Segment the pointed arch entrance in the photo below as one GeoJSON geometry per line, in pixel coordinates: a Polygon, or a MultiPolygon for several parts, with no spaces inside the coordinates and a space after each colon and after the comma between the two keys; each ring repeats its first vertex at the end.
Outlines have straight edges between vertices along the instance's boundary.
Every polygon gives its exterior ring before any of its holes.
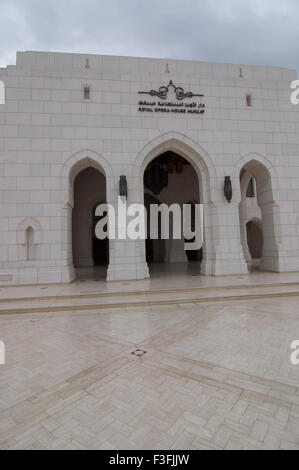
{"type": "MultiPolygon", "coordinates": [[[[196,204],[200,204],[200,193],[198,176],[191,163],[174,151],[163,152],[163,153],[151,161],[145,169],[144,178],[144,196],[148,221],[150,220],[149,214],[152,204],[158,204],[161,208],[161,203],[170,207],[174,204],[181,209],[181,214],[183,214],[183,206],[189,204],[194,208],[196,204]]],[[[170,239],[164,239],[161,232],[161,220],[159,220],[158,235],[158,239],[153,241],[150,237],[151,227],[147,223],[146,260],[153,272],[157,272],[157,264],[163,263],[167,265],[169,272],[178,271],[187,271],[190,267],[188,262],[194,261],[192,268],[198,273],[200,272],[200,262],[202,250],[185,250],[185,240],[182,232],[180,240],[172,237],[174,228],[173,213],[169,218],[169,225],[170,239]]],[[[192,229],[194,232],[195,226],[194,215],[193,213],[192,229]]],[[[181,221],[181,230],[183,233],[183,221],[181,221]]],[[[165,265],[162,270],[165,272],[165,265]]]]}
{"type": "Polygon", "coordinates": [[[81,275],[89,277],[106,279],[107,270],[106,264],[110,261],[109,252],[109,246],[100,246],[95,242],[93,228],[95,223],[94,210],[98,203],[107,202],[111,196],[111,184],[107,184],[107,178],[111,182],[113,175],[111,166],[100,154],[87,150],[73,155],[64,164],[60,177],[61,190],[66,201],[62,209],[62,264],[64,268],[63,279],[70,281],[81,275]],[[100,260],[103,266],[99,269],[94,269],[100,260]]]}
{"type": "MultiPolygon", "coordinates": [[[[214,166],[210,158],[205,150],[193,140],[177,132],[169,132],[155,139],[143,148],[137,157],[134,163],[134,170],[140,185],[140,193],[147,193],[144,189],[144,177],[147,167],[158,158],[169,158],[171,154],[180,160],[179,166],[189,170],[192,182],[191,186],[194,190],[191,196],[187,192],[183,201],[185,203],[195,202],[204,204],[204,233],[203,258],[201,263],[200,272],[207,275],[214,274],[215,266],[215,250],[213,243],[211,217],[211,202],[210,183],[212,178],[216,178],[214,166]]],[[[140,261],[146,265],[146,245],[144,242],[139,245],[140,261]]],[[[188,258],[185,252],[180,249],[180,255],[183,254],[184,262],[188,263],[188,258]]],[[[177,178],[181,176],[175,172],[177,178]]],[[[173,202],[175,202],[175,198],[173,194],[173,202]]],[[[176,202],[180,202],[179,198],[176,202]]]]}
{"type": "Polygon", "coordinates": [[[249,269],[257,267],[256,259],[260,259],[258,265],[262,270],[273,271],[279,271],[279,252],[277,244],[277,206],[274,200],[273,189],[273,184],[275,184],[275,178],[271,173],[271,169],[266,166],[266,160],[260,161],[261,159],[254,158],[244,163],[240,171],[241,202],[240,203],[240,223],[241,241],[245,258],[247,262],[249,269]]]}

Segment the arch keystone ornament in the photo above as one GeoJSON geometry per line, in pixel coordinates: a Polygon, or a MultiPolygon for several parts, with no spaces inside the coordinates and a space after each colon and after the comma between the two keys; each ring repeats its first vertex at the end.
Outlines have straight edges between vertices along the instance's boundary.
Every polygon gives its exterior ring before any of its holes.
{"type": "Polygon", "coordinates": [[[171,114],[184,115],[192,114],[203,115],[205,112],[205,104],[198,102],[197,98],[204,98],[203,94],[194,93],[190,91],[185,91],[183,87],[174,85],[173,81],[171,79],[167,86],[161,86],[158,90],[152,89],[148,91],[139,91],[138,95],[148,95],[159,100],[157,101],[139,101],[139,111],[144,112],[171,114]],[[173,91],[176,100],[172,101],[169,95],[173,91]],[[189,101],[193,99],[193,102],[189,101]]]}

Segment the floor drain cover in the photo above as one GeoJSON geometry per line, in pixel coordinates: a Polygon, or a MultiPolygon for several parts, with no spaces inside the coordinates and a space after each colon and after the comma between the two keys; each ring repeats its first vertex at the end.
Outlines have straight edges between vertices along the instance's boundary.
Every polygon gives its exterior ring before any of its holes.
{"type": "Polygon", "coordinates": [[[131,354],[137,357],[141,357],[145,355],[146,353],[147,355],[147,351],[142,350],[138,349],[133,352],[131,354]]]}

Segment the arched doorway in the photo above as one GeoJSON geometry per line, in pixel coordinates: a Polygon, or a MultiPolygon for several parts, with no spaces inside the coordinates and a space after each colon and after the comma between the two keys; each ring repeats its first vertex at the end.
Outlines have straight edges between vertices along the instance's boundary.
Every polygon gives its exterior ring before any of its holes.
{"type": "MultiPolygon", "coordinates": [[[[144,199],[147,210],[147,216],[148,220],[147,227],[146,254],[146,260],[149,265],[151,274],[159,272],[186,272],[190,271],[199,274],[202,255],[201,250],[191,251],[185,251],[185,240],[183,234],[179,240],[172,237],[173,231],[173,214],[170,215],[169,223],[170,239],[164,239],[161,235],[161,222],[160,218],[158,230],[159,235],[157,240],[150,239],[150,229],[149,216],[150,206],[154,204],[158,205],[165,204],[169,207],[175,204],[179,205],[183,213],[183,204],[189,204],[193,206],[200,203],[200,188],[198,175],[190,162],[180,154],[172,150],[163,152],[149,162],[144,171],[144,199]]],[[[183,233],[183,220],[181,227],[183,233]]]]}
{"type": "Polygon", "coordinates": [[[96,238],[95,233],[95,226],[98,218],[95,215],[95,210],[98,204],[106,202],[106,179],[104,175],[100,170],[90,166],[81,170],[76,176],[73,183],[74,199],[74,204],[72,214],[72,245],[73,263],[76,270],[77,277],[106,277],[107,267],[109,260],[109,244],[108,240],[101,241],[96,238]]]}
{"type": "Polygon", "coordinates": [[[274,205],[271,175],[269,171],[263,164],[256,160],[252,160],[243,166],[240,173],[241,196],[240,211],[240,223],[241,239],[244,255],[250,270],[258,268],[270,271],[276,271],[278,268],[278,251],[276,243],[274,219],[274,205]]]}

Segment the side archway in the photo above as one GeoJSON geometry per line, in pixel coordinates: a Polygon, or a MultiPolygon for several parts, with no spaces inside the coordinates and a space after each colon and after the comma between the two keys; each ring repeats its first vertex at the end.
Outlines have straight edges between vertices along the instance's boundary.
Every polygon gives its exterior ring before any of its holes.
{"type": "Polygon", "coordinates": [[[111,164],[100,154],[91,150],[83,150],[69,157],[63,164],[60,175],[60,186],[64,199],[64,203],[73,206],[73,184],[76,177],[81,171],[89,167],[94,168],[101,172],[105,175],[107,182],[107,194],[111,192],[112,180],[114,176],[111,164]]]}
{"type": "Polygon", "coordinates": [[[76,276],[74,262],[79,266],[91,267],[94,265],[93,248],[94,243],[92,229],[94,219],[92,211],[95,205],[100,199],[107,202],[111,201],[113,174],[112,168],[110,164],[104,157],[97,153],[90,150],[86,150],[75,154],[68,159],[63,165],[60,176],[60,185],[64,203],[62,209],[62,253],[63,263],[69,272],[69,278],[73,280],[76,276]],[[76,221],[80,220],[80,226],[85,235],[82,240],[78,241],[78,236],[74,237],[74,216],[76,221]],[[80,191],[80,185],[81,183],[88,187],[88,177],[92,183],[92,191],[80,191]],[[84,204],[80,202],[80,197],[84,197],[86,200],[84,204]],[[77,199],[75,196],[75,187],[77,192],[77,199]],[[72,253],[75,247],[77,253],[72,253]],[[83,220],[80,215],[84,214],[83,220]],[[80,182],[79,177],[84,180],[80,182]],[[76,180],[78,184],[75,186],[76,180]]]}
{"type": "Polygon", "coordinates": [[[271,187],[272,195],[275,194],[278,187],[278,176],[275,168],[269,159],[262,155],[254,153],[250,153],[241,157],[238,162],[234,166],[234,177],[238,179],[240,178],[241,171],[245,168],[249,170],[251,169],[254,173],[261,174],[263,173],[263,169],[266,169],[270,177],[271,183],[271,187]]]}
{"type": "MultiPolygon", "coordinates": [[[[262,235],[256,231],[255,235],[263,239],[261,269],[269,271],[279,271],[279,251],[278,247],[279,241],[279,236],[278,231],[280,226],[279,221],[279,210],[278,205],[275,200],[275,195],[278,185],[276,172],[272,164],[266,158],[259,155],[247,155],[240,160],[235,171],[239,171],[241,199],[240,204],[240,225],[241,241],[246,261],[250,265],[252,257],[249,246],[248,239],[248,228],[247,223],[250,222],[248,215],[248,210],[247,191],[249,183],[253,179],[256,190],[254,197],[256,201],[256,205],[259,212],[256,217],[250,217],[261,219],[262,235]]],[[[250,239],[251,249],[254,242],[250,239]]]]}

